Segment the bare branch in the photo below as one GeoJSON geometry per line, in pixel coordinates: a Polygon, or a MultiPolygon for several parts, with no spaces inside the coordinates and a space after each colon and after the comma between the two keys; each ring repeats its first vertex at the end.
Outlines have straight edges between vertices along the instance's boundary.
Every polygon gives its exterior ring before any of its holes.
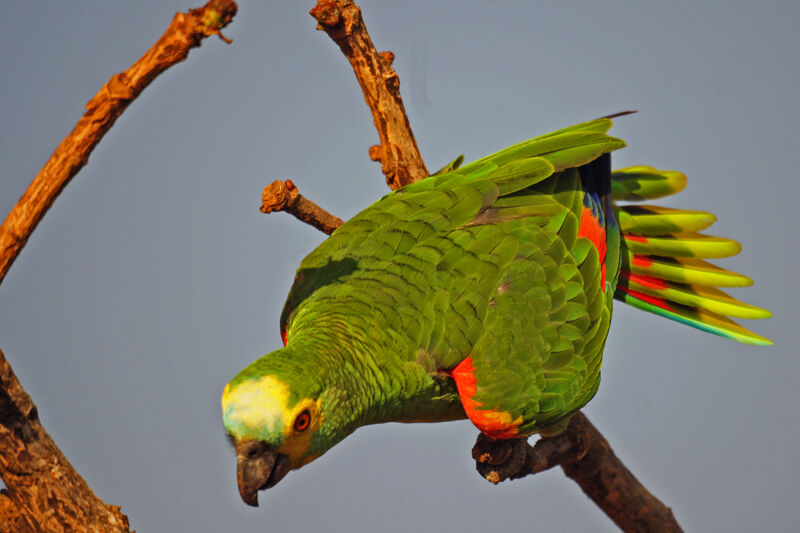
{"type": "Polygon", "coordinates": [[[420,154],[403,105],[399,89],[399,78],[392,66],[394,54],[388,51],[378,53],[371,40],[361,15],[361,9],[351,0],[318,0],[317,5],[309,12],[318,22],[318,29],[324,30],[337,44],[352,66],[372,115],[381,143],[370,147],[369,154],[372,161],[379,161],[389,187],[395,189],[427,177],[429,173],[420,154]]]}
{"type": "Polygon", "coordinates": [[[298,189],[291,180],[282,181],[277,180],[265,188],[262,194],[262,203],[261,212],[268,213],[279,211],[286,211],[302,221],[329,235],[344,223],[341,219],[329,213],[300,194],[298,189]]]}
{"type": "Polygon", "coordinates": [[[540,438],[533,447],[524,439],[494,440],[480,434],[476,442],[473,453],[479,473],[494,484],[507,479],[518,479],[560,465],[568,477],[572,478],[593,501],[625,532],[665,532],[676,533],[682,531],[670,509],[651,494],[625,466],[615,454],[606,440],[582,413],[578,412],[572,418],[564,431],[555,435],[540,438]]]}
{"type": "Polygon", "coordinates": [[[40,423],[35,405],[22,387],[0,350],[0,475],[8,488],[0,497],[0,525],[20,526],[8,531],[54,532],[82,531],[129,532],[128,520],[118,506],[110,506],[100,500],[64,456],[40,423]]]}
{"type": "Polygon", "coordinates": [[[160,74],[173,65],[185,59],[190,49],[199,46],[203,38],[213,35],[218,35],[227,42],[220,32],[231,21],[237,10],[237,4],[231,0],[211,0],[204,7],[176,14],[163,36],[129,69],[113,76],[87,104],[85,112],[72,131],[61,143],[11,211],[0,228],[0,283],[34,229],[61,191],[75,174],[87,163],[90,153],[130,103],[160,74]]]}

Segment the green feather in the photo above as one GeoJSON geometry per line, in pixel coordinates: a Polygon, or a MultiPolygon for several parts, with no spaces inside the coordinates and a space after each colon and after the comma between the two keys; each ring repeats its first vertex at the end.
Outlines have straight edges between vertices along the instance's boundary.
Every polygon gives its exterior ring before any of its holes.
{"type": "Polygon", "coordinates": [[[665,309],[627,293],[621,289],[618,298],[637,308],[687,324],[702,330],[735,340],[744,343],[764,346],[773,344],[771,341],[745,328],[725,317],[706,310],[699,310],[677,304],[673,304],[669,310],[665,309]]]}
{"type": "Polygon", "coordinates": [[[716,220],[715,216],[707,212],[682,210],[673,209],[655,206],[636,205],[618,207],[615,211],[615,215],[623,232],[638,235],[658,235],[699,232],[711,226],[716,220]]]}
{"type": "Polygon", "coordinates": [[[525,159],[512,161],[497,168],[486,177],[498,188],[499,195],[503,196],[526,188],[537,183],[553,174],[554,169],[553,166],[547,159],[538,157],[533,157],[525,159]]]}
{"type": "Polygon", "coordinates": [[[712,287],[677,284],[660,280],[630,275],[626,284],[629,289],[644,294],[650,295],[687,306],[710,311],[717,314],[740,318],[753,319],[769,318],[773,314],[765,309],[742,302],[712,287]]]}
{"type": "Polygon", "coordinates": [[[635,254],[674,257],[715,258],[723,258],[738,254],[741,250],[741,246],[738,242],[725,238],[709,236],[697,233],[684,234],[654,237],[637,237],[625,234],[624,238],[627,248],[635,254]]]}
{"type": "Polygon", "coordinates": [[[674,171],[660,170],[646,166],[637,166],[617,170],[612,173],[612,196],[617,201],[637,201],[655,199],[675,194],[681,191],[686,185],[686,175],[674,171]]]}
{"type": "Polygon", "coordinates": [[[675,258],[651,256],[643,256],[635,255],[632,251],[628,251],[624,268],[629,272],[659,279],[678,282],[693,285],[723,287],[743,287],[752,285],[753,281],[748,277],[722,268],[700,259],[692,258],[675,258]]]}
{"type": "Polygon", "coordinates": [[[464,155],[459,155],[458,157],[431,175],[434,176],[448,173],[453,171],[459,168],[464,160],[464,155]]]}

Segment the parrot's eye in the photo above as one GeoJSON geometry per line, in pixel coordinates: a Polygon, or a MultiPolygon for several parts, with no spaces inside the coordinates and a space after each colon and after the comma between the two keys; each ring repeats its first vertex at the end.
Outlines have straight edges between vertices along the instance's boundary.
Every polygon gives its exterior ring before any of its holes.
{"type": "Polygon", "coordinates": [[[311,416],[308,410],[305,410],[299,414],[295,420],[294,426],[295,431],[299,432],[303,432],[310,426],[311,416]]]}

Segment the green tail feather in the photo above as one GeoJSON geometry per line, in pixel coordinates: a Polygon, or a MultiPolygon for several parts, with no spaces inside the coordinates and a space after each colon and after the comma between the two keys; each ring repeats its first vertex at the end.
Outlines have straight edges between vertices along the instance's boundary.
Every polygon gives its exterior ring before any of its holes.
{"type": "Polygon", "coordinates": [[[747,344],[760,345],[764,346],[773,344],[771,341],[745,328],[728,318],[711,312],[674,304],[669,309],[665,309],[658,303],[630,294],[624,287],[618,286],[615,298],[635,307],[691,326],[704,331],[747,344]]]}
{"type": "Polygon", "coordinates": [[[716,221],[716,217],[710,213],[699,211],[680,210],[648,205],[636,205],[632,206],[623,206],[618,208],[615,213],[622,231],[646,236],[696,232],[706,229],[716,221]]]}
{"type": "Polygon", "coordinates": [[[661,171],[648,166],[637,166],[617,170],[612,173],[612,194],[616,201],[639,201],[659,198],[679,193],[686,185],[686,175],[673,171],[661,171]]]}
{"type": "Polygon", "coordinates": [[[670,281],[694,285],[714,287],[745,287],[753,284],[752,279],[741,274],[727,270],[700,259],[692,258],[674,258],[638,255],[629,250],[625,265],[630,273],[670,281]]]}
{"type": "Polygon", "coordinates": [[[633,234],[627,234],[623,232],[625,246],[635,254],[674,257],[700,258],[704,259],[729,257],[738,254],[741,250],[741,245],[737,242],[730,239],[705,235],[697,233],[653,236],[646,237],[633,234]]]}
{"type": "MultiPolygon", "coordinates": [[[[687,211],[647,205],[615,205],[614,209],[622,234],[622,265],[615,298],[636,307],[691,326],[744,343],[765,345],[771,342],[741,326],[728,317],[758,319],[772,316],[769,311],[737,300],[715,287],[740,287],[752,285],[750,278],[709,263],[702,259],[727,257],[737,254],[742,248],[737,241],[696,233],[710,227],[717,220],[712,214],[700,211],[687,211]]],[[[639,166],[615,171],[612,175],[612,194],[615,201],[637,201],[654,199],[677,193],[685,187],[686,179],[682,173],[639,166]]]]}
{"type": "Polygon", "coordinates": [[[659,279],[625,273],[623,277],[626,281],[625,285],[636,292],[660,298],[687,306],[703,309],[719,314],[740,318],[755,319],[768,318],[773,315],[765,309],[750,305],[740,301],[717,289],[712,287],[671,283],[659,279]]]}

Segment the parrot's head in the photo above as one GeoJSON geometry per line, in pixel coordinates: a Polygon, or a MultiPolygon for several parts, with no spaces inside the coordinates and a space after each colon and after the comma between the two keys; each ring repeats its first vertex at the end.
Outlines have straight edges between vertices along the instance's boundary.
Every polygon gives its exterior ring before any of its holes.
{"type": "Polygon", "coordinates": [[[258,491],[272,487],[291,470],[299,468],[320,456],[344,436],[330,419],[326,422],[326,408],[337,402],[331,400],[330,387],[325,386],[319,373],[311,372],[298,365],[298,354],[291,354],[289,349],[284,348],[261,358],[240,372],[224,389],[222,396],[223,423],[236,451],[238,488],[244,502],[253,506],[258,506],[258,491]]]}

